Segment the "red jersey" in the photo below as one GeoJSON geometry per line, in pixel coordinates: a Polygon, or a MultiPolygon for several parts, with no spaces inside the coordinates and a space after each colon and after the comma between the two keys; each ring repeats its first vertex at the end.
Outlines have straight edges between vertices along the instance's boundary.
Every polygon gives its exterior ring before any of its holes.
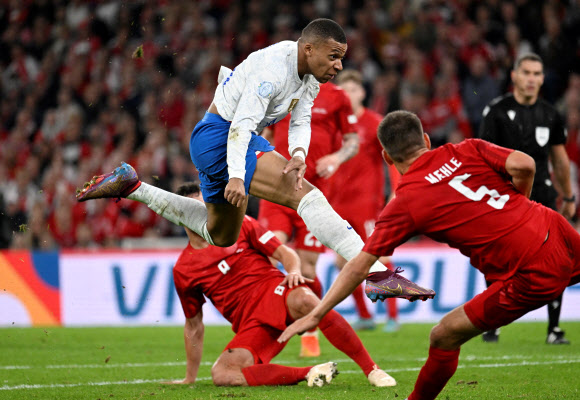
{"type": "Polygon", "coordinates": [[[271,231],[266,230],[253,218],[245,215],[238,241],[234,245],[226,248],[212,246],[202,249],[193,249],[190,244],[182,252],[175,265],[173,271],[176,286],[186,317],[191,318],[197,314],[205,301],[204,295],[209,298],[218,311],[232,324],[232,328],[235,333],[245,313],[253,309],[253,305],[261,299],[262,293],[255,288],[273,280],[281,283],[284,278],[284,274],[274,267],[268,259],[281,244],[271,231]]]}
{"type": "Polygon", "coordinates": [[[394,198],[383,210],[376,225],[363,250],[376,256],[391,255],[396,247],[417,234],[424,234],[434,240],[447,243],[469,257],[472,265],[478,269],[490,280],[505,279],[529,260],[545,241],[552,216],[550,210],[535,202],[531,201],[515,189],[511,183],[505,169],[505,161],[512,151],[478,139],[468,139],[456,145],[448,144],[420,156],[402,177],[394,198]]]}
{"type": "MultiPolygon", "coordinates": [[[[306,160],[307,167],[304,178],[315,186],[319,186],[318,182],[320,178],[316,173],[316,161],[322,157],[332,153],[340,148],[336,146],[336,135],[343,135],[356,132],[355,126],[356,118],[353,113],[350,101],[343,89],[331,83],[325,83],[320,86],[320,92],[313,102],[311,125],[311,139],[306,160]]],[[[290,114],[284,119],[272,126],[274,137],[274,145],[277,151],[289,160],[288,143],[288,135],[290,114]]]]}
{"type": "Polygon", "coordinates": [[[332,204],[343,205],[347,207],[361,207],[361,203],[366,207],[371,207],[375,210],[377,215],[385,204],[384,191],[385,178],[384,171],[384,161],[381,154],[382,148],[377,136],[377,128],[382,119],[381,115],[371,110],[365,108],[363,114],[357,119],[356,130],[359,136],[360,146],[359,151],[354,157],[342,164],[336,174],[331,178],[332,186],[332,204]]]}

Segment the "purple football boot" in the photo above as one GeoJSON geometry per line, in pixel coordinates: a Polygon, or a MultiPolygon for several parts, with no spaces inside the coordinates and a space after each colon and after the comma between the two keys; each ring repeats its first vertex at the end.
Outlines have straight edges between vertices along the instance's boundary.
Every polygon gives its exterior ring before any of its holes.
{"type": "Polygon", "coordinates": [[[398,274],[399,272],[403,272],[402,268],[397,267],[395,271],[388,270],[369,274],[366,281],[365,293],[369,299],[374,302],[378,300],[382,301],[388,298],[404,298],[411,301],[432,299],[436,294],[434,290],[424,288],[398,274]]]}
{"type": "Polygon", "coordinates": [[[80,202],[93,199],[110,198],[124,198],[138,188],[141,184],[136,172],[132,166],[124,162],[120,166],[110,173],[93,177],[93,179],[85,184],[83,190],[77,189],[76,199],[80,202]]]}

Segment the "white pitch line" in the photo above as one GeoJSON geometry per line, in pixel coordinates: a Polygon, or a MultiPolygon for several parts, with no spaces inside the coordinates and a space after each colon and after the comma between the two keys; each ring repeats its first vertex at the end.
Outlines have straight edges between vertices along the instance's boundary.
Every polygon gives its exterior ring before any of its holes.
{"type": "MultiPolygon", "coordinates": [[[[580,358],[576,359],[561,360],[545,361],[523,361],[519,363],[511,363],[479,364],[459,364],[457,368],[459,369],[478,368],[499,368],[508,367],[531,366],[545,365],[564,364],[569,364],[580,363],[580,358]]],[[[411,367],[409,368],[385,369],[385,371],[389,373],[420,371],[421,367],[411,367]]],[[[360,370],[350,370],[342,371],[339,367],[339,372],[343,374],[360,373],[360,370]]]]}
{"type": "MultiPolygon", "coordinates": [[[[80,369],[85,368],[89,369],[100,368],[132,368],[145,367],[182,366],[187,365],[185,361],[177,361],[175,362],[145,363],[115,363],[83,364],[72,364],[50,365],[43,366],[41,365],[12,365],[0,366],[0,370],[19,370],[39,368],[52,369],[80,369]]],[[[480,356],[466,355],[459,358],[460,362],[490,360],[499,360],[506,361],[511,360],[542,359],[564,359],[570,355],[532,355],[490,356],[480,356]]],[[[422,362],[426,361],[426,357],[404,359],[403,358],[389,359],[389,362],[407,362],[411,361],[422,362]]],[[[290,364],[303,364],[305,360],[275,360],[274,363],[283,365],[290,364]]],[[[330,361],[342,363],[355,363],[350,359],[334,359],[330,361]]],[[[201,362],[201,366],[212,366],[213,362],[201,362]]]]}
{"type": "MultiPolygon", "coordinates": [[[[138,379],[140,380],[124,381],[87,382],[85,383],[61,384],[50,384],[46,385],[40,384],[27,384],[11,386],[0,386],[0,391],[6,391],[28,389],[40,389],[63,388],[86,386],[126,385],[130,384],[159,383],[166,381],[177,380],[175,379],[160,379],[146,380],[138,379]]],[[[578,359],[559,360],[547,361],[523,361],[519,363],[472,364],[468,365],[459,364],[457,368],[496,368],[545,365],[564,364],[580,363],[580,358],[578,359]]],[[[422,367],[415,367],[411,368],[390,369],[386,371],[389,373],[406,372],[418,371],[422,367]]],[[[348,374],[361,373],[361,370],[341,370],[340,374],[348,374]]],[[[198,377],[197,380],[200,381],[210,380],[210,377],[198,377]]]]}

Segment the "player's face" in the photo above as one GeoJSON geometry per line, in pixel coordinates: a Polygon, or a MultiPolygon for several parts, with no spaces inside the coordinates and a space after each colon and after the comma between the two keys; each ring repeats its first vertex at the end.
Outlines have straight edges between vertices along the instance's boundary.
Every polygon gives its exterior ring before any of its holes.
{"type": "Polygon", "coordinates": [[[331,38],[327,40],[307,47],[306,52],[309,71],[320,83],[325,83],[332,79],[343,69],[342,62],[347,49],[347,45],[339,43],[331,38]]]}
{"type": "Polygon", "coordinates": [[[344,82],[339,86],[345,91],[349,98],[351,102],[353,108],[357,108],[362,105],[365,97],[365,91],[363,87],[357,83],[351,80],[344,82]]]}
{"type": "Polygon", "coordinates": [[[532,60],[524,60],[516,70],[513,70],[511,75],[515,90],[519,96],[528,99],[535,99],[538,95],[544,80],[543,68],[540,62],[532,60]]]}

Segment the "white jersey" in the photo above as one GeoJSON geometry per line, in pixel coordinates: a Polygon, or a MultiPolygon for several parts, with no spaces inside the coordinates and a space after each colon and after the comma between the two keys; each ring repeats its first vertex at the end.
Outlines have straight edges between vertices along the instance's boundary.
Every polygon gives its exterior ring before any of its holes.
{"type": "Polygon", "coordinates": [[[319,92],[319,83],[312,74],[306,74],[301,81],[298,75],[298,42],[283,41],[252,53],[232,71],[222,67],[214,97],[214,102],[221,117],[231,122],[227,147],[227,159],[229,178],[245,178],[245,159],[252,131],[258,134],[266,127],[278,122],[291,112],[291,119],[289,131],[289,151],[291,155],[296,148],[301,147],[308,151],[311,131],[310,127],[312,102],[319,92]]]}

